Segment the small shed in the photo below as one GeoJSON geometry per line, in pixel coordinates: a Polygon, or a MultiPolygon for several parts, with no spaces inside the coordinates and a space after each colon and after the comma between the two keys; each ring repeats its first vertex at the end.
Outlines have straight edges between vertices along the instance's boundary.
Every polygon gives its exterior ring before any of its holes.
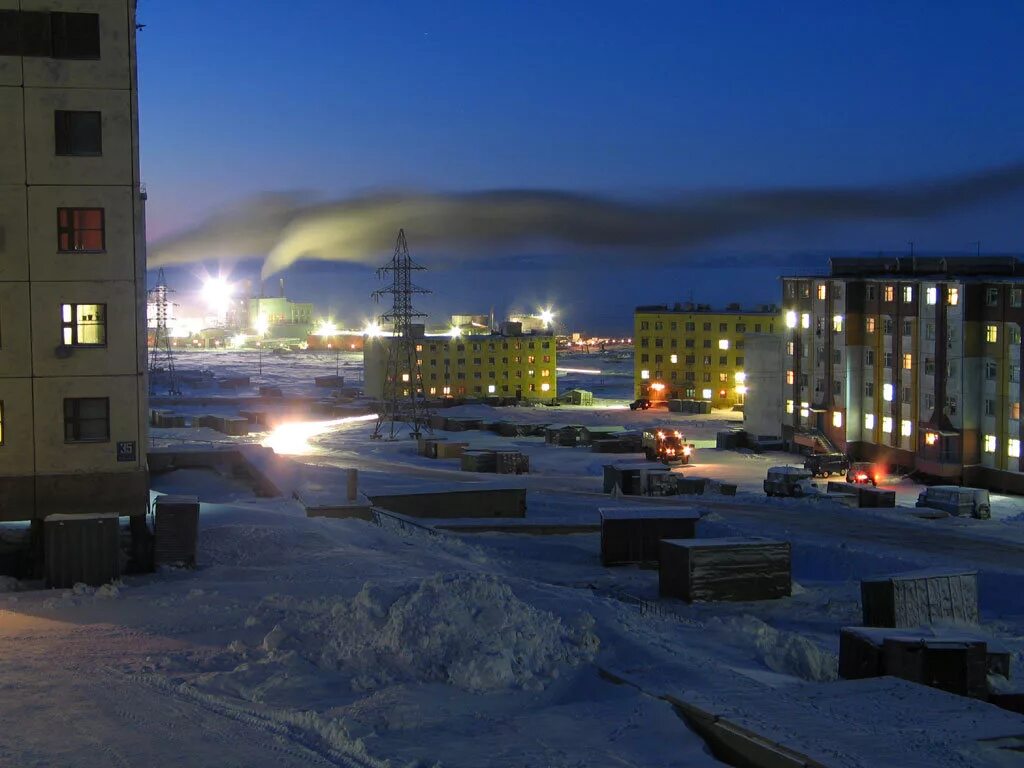
{"type": "Polygon", "coordinates": [[[727,538],[704,539],[670,539],[661,541],[659,564],[659,593],[663,596],[680,598],[688,602],[729,600],[740,601],[772,599],[792,594],[790,543],[758,538],[727,538]]]}
{"type": "Polygon", "coordinates": [[[930,569],[889,575],[861,580],[862,619],[864,626],[885,627],[920,627],[939,621],[966,624],[978,624],[978,580],[976,571],[930,569]]]}
{"type": "Polygon", "coordinates": [[[497,465],[496,452],[492,450],[464,449],[461,454],[461,468],[464,471],[481,472],[496,472],[497,465]]]}
{"type": "Polygon", "coordinates": [[[619,493],[623,495],[649,495],[653,486],[669,482],[673,485],[672,494],[658,494],[662,495],[674,495],[674,476],[668,467],[656,462],[638,461],[617,463],[604,465],[603,489],[605,493],[613,493],[617,487],[619,493]]]}
{"type": "Polygon", "coordinates": [[[697,524],[701,516],[699,511],[685,507],[644,507],[620,507],[599,509],[601,520],[601,559],[604,566],[629,563],[657,563],[659,556],[659,544],[662,539],[694,538],[697,524]]]}
{"type": "Polygon", "coordinates": [[[572,389],[562,394],[559,398],[560,401],[567,404],[582,406],[593,406],[594,398],[592,392],[580,389],[572,389]]]}
{"type": "Polygon", "coordinates": [[[94,513],[90,514],[52,514],[43,519],[45,580],[48,587],[68,588],[77,583],[99,586],[117,579],[121,573],[120,528],[118,515],[113,513],[94,513]]]}
{"type": "Polygon", "coordinates": [[[587,446],[592,445],[595,440],[616,438],[628,432],[624,426],[584,426],[580,432],[580,444],[587,446]]]}
{"type": "Polygon", "coordinates": [[[549,444],[563,446],[575,446],[579,443],[583,425],[573,424],[552,424],[546,426],[544,430],[545,442],[549,444]]]}

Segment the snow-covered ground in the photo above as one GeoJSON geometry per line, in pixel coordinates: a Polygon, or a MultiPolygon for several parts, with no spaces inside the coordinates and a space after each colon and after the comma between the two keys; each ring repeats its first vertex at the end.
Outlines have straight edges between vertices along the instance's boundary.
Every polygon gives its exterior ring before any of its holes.
{"type": "MultiPolygon", "coordinates": [[[[35,765],[650,766],[718,765],[703,741],[676,714],[666,697],[700,705],[831,766],[999,766],[1019,764],[1024,717],[895,679],[836,682],[839,627],[860,623],[859,578],[938,565],[979,570],[983,621],[975,633],[1012,651],[1013,676],[1020,675],[1024,641],[1024,506],[1018,498],[995,497],[993,520],[921,519],[911,514],[919,486],[894,479],[900,505],[894,510],[851,509],[816,499],[767,499],[759,487],[767,468],[797,457],[714,450],[714,432],[738,422],[739,414],[723,411],[704,416],[629,411],[631,362],[579,355],[559,364],[603,373],[568,374],[558,387],[591,389],[602,398],[595,408],[454,408],[450,414],[520,421],[676,427],[698,446],[695,463],[676,471],[739,485],[737,497],[715,494],[642,502],[691,505],[705,513],[698,536],[761,535],[793,543],[793,597],[757,603],[697,604],[658,600],[656,570],[601,567],[598,534],[539,536],[487,533],[457,534],[387,523],[310,518],[290,495],[308,477],[331,477],[335,467],[357,467],[362,491],[499,483],[527,489],[528,518],[594,523],[600,508],[623,503],[600,493],[602,466],[621,457],[484,432],[450,433],[448,439],[517,448],[530,456],[531,474],[498,478],[461,472],[456,461],[419,458],[412,441],[370,441],[373,420],[321,419],[234,439],[209,430],[153,430],[154,445],[263,443],[294,459],[267,463],[267,452],[247,448],[285,492],[281,498],[260,498],[246,481],[198,468],[153,476],[154,493],[194,493],[203,500],[199,567],[128,578],[114,586],[48,592],[29,582],[0,581],[0,718],[0,764],[35,765]]],[[[334,355],[264,356],[264,380],[296,395],[313,395],[312,376],[334,372],[334,355]]],[[[179,367],[254,376],[255,353],[197,353],[179,356],[179,367]]],[[[344,375],[359,382],[358,359],[341,356],[344,375]]]]}

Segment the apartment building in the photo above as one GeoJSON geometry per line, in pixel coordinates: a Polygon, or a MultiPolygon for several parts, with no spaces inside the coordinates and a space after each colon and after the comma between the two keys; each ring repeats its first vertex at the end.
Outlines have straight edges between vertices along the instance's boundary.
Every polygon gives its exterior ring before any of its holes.
{"type": "MultiPolygon", "coordinates": [[[[417,362],[420,368],[425,394],[430,397],[508,397],[531,401],[549,401],[557,397],[555,337],[549,334],[493,335],[473,335],[464,337],[424,336],[416,341],[417,362]]],[[[389,349],[394,340],[391,336],[366,337],[363,350],[364,360],[364,392],[369,396],[383,399],[393,383],[385,381],[389,349]]],[[[413,372],[403,370],[400,374],[404,384],[415,378],[413,372]]]]}
{"type": "Polygon", "coordinates": [[[708,400],[718,409],[743,404],[746,391],[745,372],[745,336],[749,333],[776,333],[779,320],[778,310],[773,304],[745,311],[736,303],[722,310],[712,309],[708,304],[642,305],[636,308],[634,318],[634,383],[636,396],[659,400],[679,398],[708,400]]]}
{"type": "Polygon", "coordinates": [[[1024,467],[1021,463],[1021,325],[1024,320],[1024,263],[1012,258],[881,258],[832,260],[830,276],[783,277],[785,403],[782,434],[789,439],[800,429],[818,429],[855,459],[879,461],[933,477],[1024,492],[1024,467]]]}
{"type": "Polygon", "coordinates": [[[0,457],[0,520],[38,519],[54,512],[115,512],[139,516],[147,510],[148,484],[145,457],[145,258],[144,199],[139,180],[134,1],[130,0],[0,0],[0,457]]]}

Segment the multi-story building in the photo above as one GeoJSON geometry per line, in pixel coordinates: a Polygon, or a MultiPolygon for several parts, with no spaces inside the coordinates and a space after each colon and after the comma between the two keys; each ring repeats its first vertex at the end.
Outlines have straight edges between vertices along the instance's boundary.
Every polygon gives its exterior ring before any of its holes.
{"type": "MultiPolygon", "coordinates": [[[[536,334],[512,335],[493,334],[488,336],[476,335],[464,337],[426,336],[416,340],[416,350],[425,394],[430,397],[504,397],[548,402],[557,396],[556,370],[556,344],[553,336],[536,334]]],[[[389,349],[394,340],[391,336],[367,337],[364,347],[364,392],[369,396],[383,399],[391,383],[385,381],[389,349]]],[[[413,372],[400,371],[404,383],[413,378],[413,372]]]]}
{"type": "Polygon", "coordinates": [[[147,510],[148,487],[145,457],[146,359],[144,199],[139,174],[134,2],[130,0],[6,0],[0,3],[0,520],[38,519],[52,512],[110,512],[139,516],[147,510]]]}
{"type": "Polygon", "coordinates": [[[313,304],[294,302],[282,296],[253,298],[248,300],[248,328],[258,333],[262,333],[271,338],[305,338],[311,330],[313,311],[313,304]]]}
{"type": "Polygon", "coordinates": [[[636,396],[657,400],[678,398],[708,400],[717,408],[726,408],[743,403],[746,390],[744,337],[748,333],[775,333],[779,320],[777,307],[771,305],[745,311],[736,303],[723,310],[716,310],[707,305],[687,303],[686,304],[641,306],[636,308],[634,318],[634,383],[636,396]]]}
{"type": "Polygon", "coordinates": [[[1024,321],[1024,264],[1012,258],[982,259],[894,258],[832,259],[830,276],[783,277],[785,402],[782,434],[789,438],[805,429],[818,430],[855,458],[882,462],[930,476],[999,488],[1024,490],[1024,466],[1021,462],[1021,325],[1024,321]]]}

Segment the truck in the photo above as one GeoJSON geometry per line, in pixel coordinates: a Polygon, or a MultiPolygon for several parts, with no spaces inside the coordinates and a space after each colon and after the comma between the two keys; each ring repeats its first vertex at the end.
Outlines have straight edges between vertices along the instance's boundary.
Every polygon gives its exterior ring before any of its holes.
{"type": "Polygon", "coordinates": [[[642,448],[648,460],[661,462],[667,465],[677,465],[689,463],[695,451],[695,445],[685,443],[682,433],[676,430],[668,429],[645,430],[642,437],[642,448]]]}

